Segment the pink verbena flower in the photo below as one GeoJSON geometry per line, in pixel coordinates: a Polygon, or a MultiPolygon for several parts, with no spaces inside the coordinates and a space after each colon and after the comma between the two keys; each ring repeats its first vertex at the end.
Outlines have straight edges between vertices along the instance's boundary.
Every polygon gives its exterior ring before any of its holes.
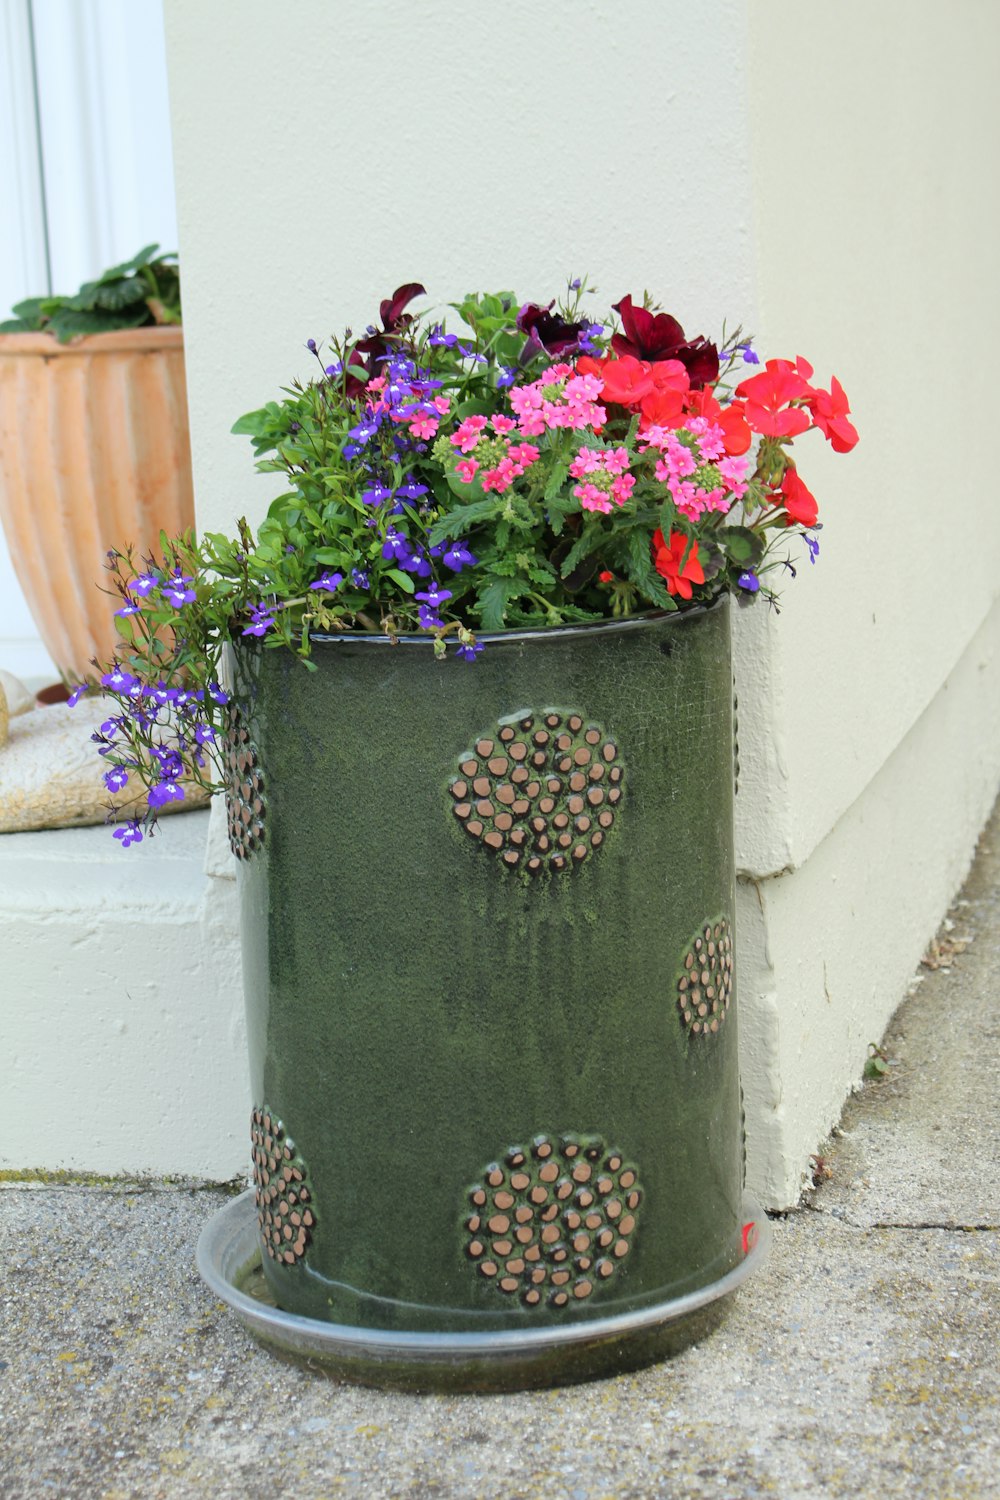
{"type": "Polygon", "coordinates": [[[713,462],[723,456],[725,452],[724,435],[721,427],[704,417],[694,416],[689,418],[685,424],[686,429],[696,435],[699,440],[699,449],[702,462],[713,462]]]}
{"type": "Polygon", "coordinates": [[[741,500],[747,491],[746,474],[749,459],[744,455],[737,456],[726,456],[718,460],[716,465],[722,478],[725,482],[728,490],[735,500],[741,500]]]}
{"type": "Polygon", "coordinates": [[[455,467],[455,471],[458,476],[464,483],[471,484],[480,466],[478,462],[475,458],[463,458],[456,463],[455,467]]]}
{"type": "Polygon", "coordinates": [[[493,429],[497,434],[504,435],[515,428],[516,424],[514,420],[501,414],[497,414],[492,419],[492,424],[493,429]]]}
{"type": "Polygon", "coordinates": [[[483,478],[483,492],[495,491],[502,494],[512,487],[514,480],[524,472],[523,467],[517,463],[509,455],[502,458],[496,466],[486,472],[483,478]]]}
{"type": "Polygon", "coordinates": [[[570,476],[577,478],[603,470],[602,453],[598,450],[584,446],[580,449],[570,465],[569,472],[570,476]]]}
{"type": "Polygon", "coordinates": [[[615,476],[612,483],[611,492],[613,498],[619,506],[624,505],[631,495],[635,485],[635,477],[627,473],[620,473],[615,476]]]}
{"type": "Polygon", "coordinates": [[[419,413],[410,420],[409,430],[416,437],[420,439],[431,439],[436,435],[440,419],[427,413],[419,413]]]}
{"type": "Polygon", "coordinates": [[[572,492],[580,501],[582,507],[589,510],[607,513],[611,511],[611,505],[608,495],[591,482],[587,482],[575,486],[572,492]]]}
{"type": "Polygon", "coordinates": [[[463,453],[467,453],[477,446],[481,432],[487,424],[487,418],[479,414],[467,416],[451,436],[450,440],[453,445],[460,448],[463,453]]]}

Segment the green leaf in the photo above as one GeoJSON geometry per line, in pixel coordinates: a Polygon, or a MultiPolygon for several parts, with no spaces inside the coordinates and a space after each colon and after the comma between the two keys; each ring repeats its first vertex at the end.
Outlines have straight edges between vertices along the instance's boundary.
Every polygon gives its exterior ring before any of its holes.
{"type": "Polygon", "coordinates": [[[275,422],[274,418],[277,408],[273,405],[243,415],[234,423],[230,430],[232,434],[253,436],[262,436],[275,431],[275,422]]]}
{"type": "Polygon", "coordinates": [[[105,271],[99,279],[98,284],[104,285],[117,280],[148,264],[152,260],[159,248],[158,243],[153,243],[142,248],[135,256],[124,262],[105,271]]]}
{"type": "Polygon", "coordinates": [[[545,501],[550,501],[559,496],[565,487],[570,465],[570,459],[565,459],[557,462],[554,466],[545,487],[543,497],[545,501]]]}
{"type": "Polygon", "coordinates": [[[564,579],[573,572],[581,561],[605,544],[607,539],[605,528],[599,524],[585,523],[583,529],[561,562],[560,573],[564,579]]]}
{"type": "Polygon", "coordinates": [[[64,307],[76,311],[90,311],[96,306],[97,282],[87,282],[82,285],[77,293],[72,297],[64,300],[64,307]]]}
{"type": "Polygon", "coordinates": [[[733,561],[740,564],[757,563],[763,555],[764,545],[762,538],[749,528],[735,525],[721,528],[718,533],[718,540],[733,561]]]}
{"type": "Polygon", "coordinates": [[[441,542],[461,535],[478,522],[482,521],[497,513],[503,503],[495,498],[489,498],[468,505],[456,507],[438,518],[428,530],[428,539],[431,545],[436,545],[441,542]]]}
{"type": "Polygon", "coordinates": [[[141,277],[129,277],[98,287],[94,299],[97,306],[111,310],[117,310],[145,300],[148,289],[147,283],[141,277]]]}
{"type": "Polygon", "coordinates": [[[412,595],[415,591],[415,585],[413,580],[410,575],[398,569],[393,568],[386,570],[386,576],[391,578],[407,593],[412,595]]]}
{"type": "Polygon", "coordinates": [[[491,580],[481,592],[474,610],[481,620],[483,629],[488,631],[503,630],[508,604],[526,591],[524,582],[520,579],[499,577],[491,580]]]}
{"type": "Polygon", "coordinates": [[[37,297],[22,300],[13,306],[12,311],[17,319],[35,325],[44,316],[43,309],[44,298],[37,297]]]}
{"type": "Polygon", "coordinates": [[[662,579],[654,568],[650,554],[648,537],[640,530],[634,530],[628,534],[626,546],[626,570],[630,579],[647,599],[661,608],[672,610],[676,609],[676,604],[669,594],[662,579]]]}
{"type": "Polygon", "coordinates": [[[62,309],[53,316],[50,327],[60,342],[67,342],[75,337],[136,327],[147,319],[148,313],[144,303],[116,314],[74,310],[67,307],[62,309]]]}

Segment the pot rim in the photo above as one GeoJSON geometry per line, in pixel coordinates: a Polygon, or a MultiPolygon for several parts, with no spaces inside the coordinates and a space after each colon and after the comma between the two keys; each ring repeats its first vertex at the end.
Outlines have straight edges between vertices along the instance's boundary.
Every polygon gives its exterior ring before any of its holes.
{"type": "MultiPolygon", "coordinates": [[[[686,622],[709,615],[727,607],[730,595],[726,592],[710,603],[678,611],[654,610],[622,619],[607,619],[555,626],[520,627],[494,632],[474,631],[476,641],[493,645],[539,639],[559,641],[587,635],[622,633],[643,629],[656,625],[680,626],[686,622]]],[[[367,632],[345,631],[329,633],[310,632],[310,641],[315,645],[333,645],[366,644],[372,646],[416,646],[433,647],[435,637],[429,633],[400,634],[392,639],[386,634],[367,632]]]]}
{"type": "Polygon", "coordinates": [[[69,342],[61,343],[53,334],[43,331],[0,334],[0,355],[11,357],[28,357],[41,355],[48,358],[60,356],[85,354],[92,355],[122,352],[142,353],[163,350],[183,350],[183,326],[161,324],[137,328],[112,330],[106,332],[79,336],[69,342]]]}

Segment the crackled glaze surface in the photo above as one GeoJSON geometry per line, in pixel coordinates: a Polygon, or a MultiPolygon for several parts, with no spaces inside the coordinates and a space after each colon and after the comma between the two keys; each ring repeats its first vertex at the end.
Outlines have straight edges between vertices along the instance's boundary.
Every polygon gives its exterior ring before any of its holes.
{"type": "Polygon", "coordinates": [[[734,1007],[715,1036],[691,1038],[683,1023],[676,986],[692,943],[708,921],[732,923],[732,684],[726,607],[681,618],[490,639],[477,662],[437,661],[425,641],[391,646],[345,638],[317,643],[312,674],[286,654],[239,646],[233,686],[266,788],[266,840],[238,867],[253,1095],[289,1124],[308,1169],[318,1217],[306,1255],[292,1266],[265,1258],[264,1275],[286,1309],[357,1326],[421,1331],[542,1327],[620,1313],[707,1284],[740,1259],[741,1134],[734,1007]],[[552,1209],[520,1200],[504,1153],[519,1143],[532,1167],[526,1192],[545,1187],[531,1143],[544,1134],[559,1161],[564,1129],[582,1144],[599,1140],[642,1178],[638,1211],[610,1193],[636,1225],[599,1244],[614,1218],[594,1226],[559,1217],[559,1240],[540,1238],[552,1221],[532,1218],[532,1245],[566,1245],[566,1262],[544,1259],[546,1281],[533,1283],[515,1231],[489,1230],[497,1205],[475,1231],[469,1194],[497,1155],[516,1208],[552,1209]],[[529,824],[516,866],[466,822],[493,819],[502,807],[529,824]],[[552,870],[569,828],[591,838],[586,857],[552,870]],[[499,791],[539,785],[516,815],[499,791]],[[531,849],[545,866],[528,870],[531,849]]]}

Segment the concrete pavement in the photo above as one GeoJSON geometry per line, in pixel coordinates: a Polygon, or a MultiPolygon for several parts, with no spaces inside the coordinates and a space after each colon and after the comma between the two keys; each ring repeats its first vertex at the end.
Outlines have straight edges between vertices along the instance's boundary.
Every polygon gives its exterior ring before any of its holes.
{"type": "Polygon", "coordinates": [[[771,1262],[744,1288],[720,1331],[672,1361],[631,1375],[568,1389],[490,1397],[412,1396],[352,1388],[278,1361],[255,1344],[197,1277],[192,1256],[200,1227],[223,1199],[223,1190],[174,1185],[5,1182],[0,1192],[0,1496],[5,1500],[165,1500],[422,1496],[464,1500],[644,1500],[662,1497],[908,1496],[908,1500],[982,1500],[999,1495],[1000,1199],[998,1047],[1000,1036],[1000,813],[994,812],[965,890],[883,1044],[890,1065],[849,1102],[839,1130],[820,1153],[819,1185],[801,1211],[775,1221],[771,1262]]]}

